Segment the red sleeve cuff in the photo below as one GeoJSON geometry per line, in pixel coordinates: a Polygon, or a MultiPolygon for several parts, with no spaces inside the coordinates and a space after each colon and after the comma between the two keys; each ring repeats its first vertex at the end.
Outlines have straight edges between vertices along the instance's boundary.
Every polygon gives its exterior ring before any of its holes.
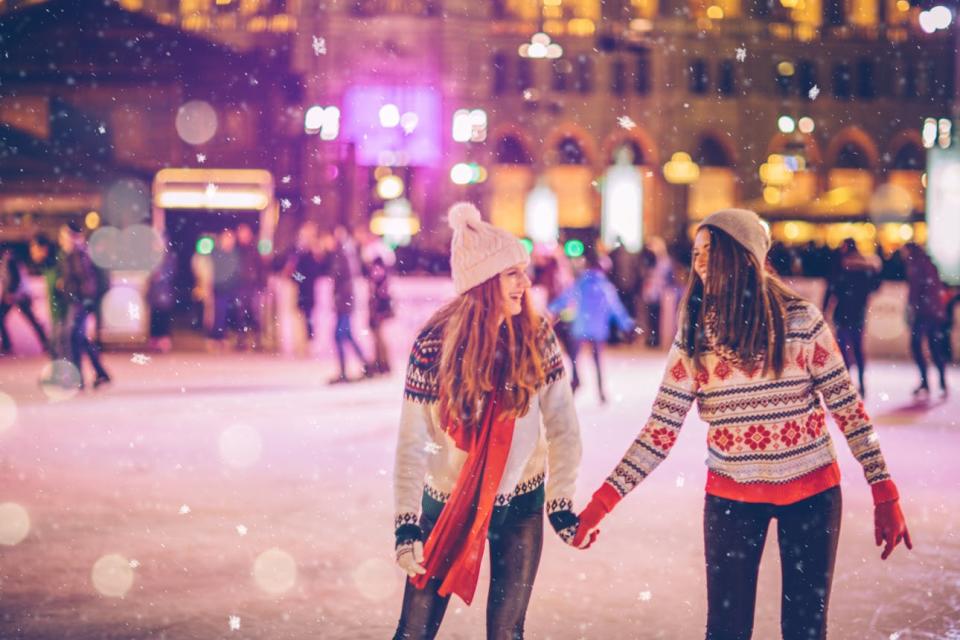
{"type": "Polygon", "coordinates": [[[600,488],[593,494],[593,500],[601,505],[607,514],[616,506],[622,497],[619,493],[611,484],[604,482],[600,488]]]}
{"type": "Polygon", "coordinates": [[[892,480],[888,479],[872,484],[871,487],[874,505],[878,505],[884,503],[891,502],[899,500],[899,494],[896,485],[892,480]]]}

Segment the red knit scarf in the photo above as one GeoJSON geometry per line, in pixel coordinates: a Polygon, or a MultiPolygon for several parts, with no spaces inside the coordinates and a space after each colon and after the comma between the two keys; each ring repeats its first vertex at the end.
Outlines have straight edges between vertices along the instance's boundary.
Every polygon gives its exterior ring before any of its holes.
{"type": "Polygon", "coordinates": [[[494,395],[488,403],[476,428],[466,429],[461,425],[445,421],[445,430],[453,437],[458,448],[469,452],[451,495],[426,542],[424,552],[426,573],[411,579],[414,587],[424,589],[432,578],[443,578],[438,593],[442,596],[457,594],[468,606],[472,601],[475,591],[489,526],[497,493],[511,446],[515,420],[513,416],[498,416],[498,396],[494,395]]]}

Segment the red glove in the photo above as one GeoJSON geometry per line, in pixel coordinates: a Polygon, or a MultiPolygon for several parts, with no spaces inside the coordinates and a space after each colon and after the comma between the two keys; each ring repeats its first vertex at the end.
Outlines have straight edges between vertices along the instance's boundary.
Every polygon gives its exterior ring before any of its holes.
{"type": "Polygon", "coordinates": [[[573,541],[573,546],[587,548],[594,542],[599,532],[597,528],[600,522],[614,507],[620,501],[621,496],[613,486],[605,482],[594,494],[588,505],[579,515],[579,524],[576,535],[573,541]],[[585,546],[580,545],[589,537],[589,543],[585,546]]]}
{"type": "Polygon", "coordinates": [[[908,549],[912,549],[912,544],[903,513],[899,505],[899,494],[892,480],[888,480],[872,485],[875,507],[874,515],[875,521],[875,546],[885,545],[880,558],[884,560],[889,557],[894,549],[902,540],[908,549]]]}

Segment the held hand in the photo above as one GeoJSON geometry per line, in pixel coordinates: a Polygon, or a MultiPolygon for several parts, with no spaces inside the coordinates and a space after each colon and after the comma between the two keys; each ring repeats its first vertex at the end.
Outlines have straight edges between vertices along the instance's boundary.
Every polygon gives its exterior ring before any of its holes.
{"type": "Polygon", "coordinates": [[[620,501],[621,497],[617,490],[610,483],[604,482],[601,486],[593,495],[589,503],[579,516],[579,526],[573,545],[579,547],[587,540],[587,546],[593,543],[599,533],[598,526],[601,521],[614,507],[620,501]]]}
{"type": "Polygon", "coordinates": [[[875,540],[876,546],[884,545],[881,557],[882,561],[887,559],[902,539],[908,549],[912,549],[912,541],[898,500],[894,500],[875,505],[875,540]]]}
{"type": "Polygon", "coordinates": [[[427,570],[422,566],[424,561],[423,552],[423,543],[419,540],[411,540],[396,546],[396,562],[407,574],[411,578],[416,576],[425,574],[427,570]]]}
{"type": "Polygon", "coordinates": [[[599,531],[595,531],[584,539],[578,539],[578,532],[581,526],[581,522],[577,515],[568,510],[564,510],[551,513],[549,517],[551,523],[558,535],[566,544],[582,550],[590,547],[597,538],[599,531]]]}

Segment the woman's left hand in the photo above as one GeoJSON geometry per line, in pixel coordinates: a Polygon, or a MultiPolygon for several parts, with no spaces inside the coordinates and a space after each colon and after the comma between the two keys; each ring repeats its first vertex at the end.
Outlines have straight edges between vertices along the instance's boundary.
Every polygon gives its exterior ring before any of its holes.
{"type": "Polygon", "coordinates": [[[875,505],[875,540],[876,546],[885,545],[881,556],[882,561],[890,556],[894,549],[902,540],[908,549],[912,550],[912,543],[905,519],[898,500],[893,500],[875,505]]]}
{"type": "Polygon", "coordinates": [[[581,549],[586,549],[590,547],[597,538],[599,534],[598,530],[590,532],[590,535],[578,544],[575,542],[580,525],[579,517],[573,512],[568,510],[553,512],[549,517],[551,523],[558,535],[566,544],[581,549]]]}

